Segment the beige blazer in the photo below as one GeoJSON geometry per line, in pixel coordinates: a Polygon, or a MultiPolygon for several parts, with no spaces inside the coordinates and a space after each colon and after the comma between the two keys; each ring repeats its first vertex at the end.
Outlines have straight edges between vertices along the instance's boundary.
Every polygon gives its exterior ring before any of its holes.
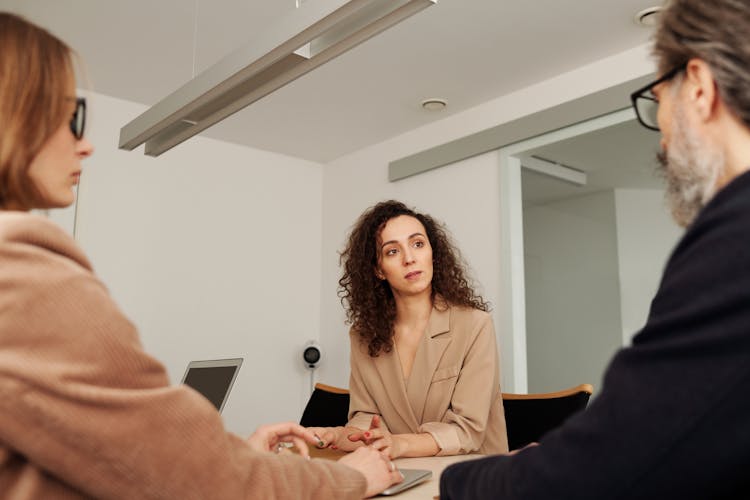
{"type": "Polygon", "coordinates": [[[445,310],[433,309],[426,331],[417,350],[410,378],[405,381],[396,349],[371,358],[355,331],[350,332],[351,358],[349,426],[368,429],[372,415],[378,414],[388,430],[393,433],[430,433],[440,448],[438,455],[451,455],[477,452],[486,454],[508,452],[508,447],[504,415],[500,390],[499,365],[494,328],[489,314],[479,310],[462,307],[449,307],[445,310]]]}

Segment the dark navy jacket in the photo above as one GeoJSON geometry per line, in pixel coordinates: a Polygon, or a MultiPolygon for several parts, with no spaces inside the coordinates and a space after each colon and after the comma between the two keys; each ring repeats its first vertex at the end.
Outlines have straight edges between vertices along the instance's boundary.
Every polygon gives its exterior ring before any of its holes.
{"type": "Polygon", "coordinates": [[[691,499],[750,498],[750,171],[736,178],[708,203],[678,244],[668,262],[646,324],[633,341],[633,346],[619,350],[606,371],[603,389],[586,410],[574,416],[560,428],[544,437],[538,447],[526,449],[512,457],[498,456],[456,464],[446,469],[440,479],[440,500],[497,499],[691,499]]]}

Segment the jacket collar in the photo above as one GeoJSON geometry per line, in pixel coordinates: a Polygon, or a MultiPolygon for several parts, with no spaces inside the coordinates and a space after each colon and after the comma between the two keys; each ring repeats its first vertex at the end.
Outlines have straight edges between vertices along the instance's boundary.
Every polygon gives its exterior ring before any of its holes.
{"type": "Polygon", "coordinates": [[[404,381],[402,369],[398,355],[395,349],[386,355],[382,355],[375,358],[375,366],[385,386],[394,406],[406,410],[401,416],[412,432],[416,432],[421,423],[427,397],[434,373],[444,353],[451,341],[450,326],[451,308],[437,302],[432,310],[425,333],[422,338],[418,347],[410,376],[408,381],[404,381]]]}

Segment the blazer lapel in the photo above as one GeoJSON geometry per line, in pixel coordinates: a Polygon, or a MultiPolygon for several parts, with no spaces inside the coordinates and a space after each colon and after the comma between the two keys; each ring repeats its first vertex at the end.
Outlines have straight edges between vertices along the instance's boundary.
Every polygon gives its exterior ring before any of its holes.
{"type": "Polygon", "coordinates": [[[403,373],[398,356],[394,348],[390,353],[382,353],[373,359],[375,367],[380,377],[387,396],[391,401],[394,408],[403,409],[404,412],[399,414],[405,426],[415,433],[418,426],[418,422],[407,397],[406,388],[403,378],[403,373]]]}
{"type": "Polygon", "coordinates": [[[427,397],[435,371],[444,353],[451,341],[450,328],[450,307],[443,310],[433,308],[425,334],[417,351],[411,375],[406,388],[406,393],[418,425],[422,421],[427,397]]]}

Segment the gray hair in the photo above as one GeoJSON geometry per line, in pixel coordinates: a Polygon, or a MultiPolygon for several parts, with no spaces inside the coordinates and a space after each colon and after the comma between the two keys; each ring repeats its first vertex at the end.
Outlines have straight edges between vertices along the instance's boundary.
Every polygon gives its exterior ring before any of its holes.
{"type": "Polygon", "coordinates": [[[694,58],[704,60],[710,67],[717,85],[719,94],[724,102],[746,126],[750,128],[750,0],[669,0],[660,16],[660,23],[656,33],[653,53],[658,62],[660,73],[664,73],[694,58]]]}

